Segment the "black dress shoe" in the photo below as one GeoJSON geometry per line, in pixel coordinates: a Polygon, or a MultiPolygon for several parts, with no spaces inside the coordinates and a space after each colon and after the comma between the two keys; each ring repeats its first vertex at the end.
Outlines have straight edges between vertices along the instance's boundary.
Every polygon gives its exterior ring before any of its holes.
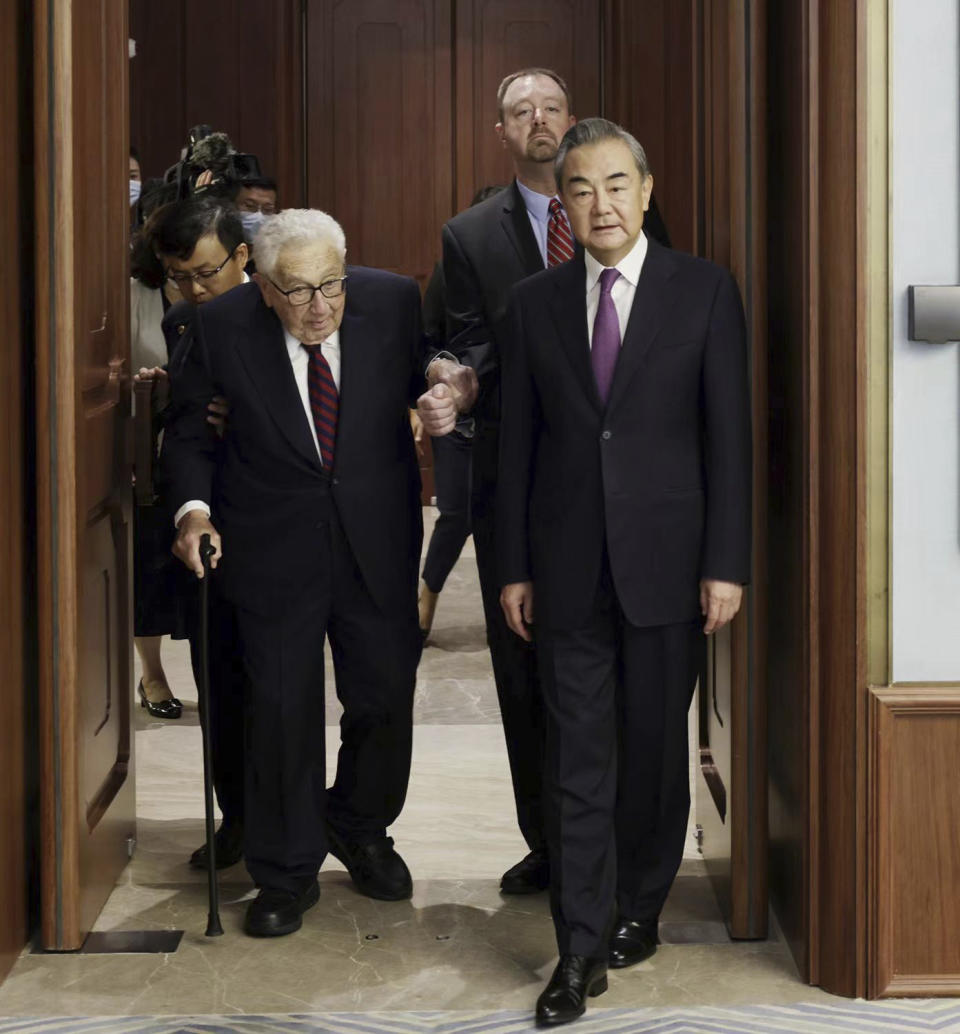
{"type": "Polygon", "coordinates": [[[407,899],[412,895],[412,879],[408,868],[400,855],[395,851],[392,838],[385,836],[371,842],[361,844],[344,840],[328,823],[327,830],[330,853],[346,867],[357,889],[366,896],[380,900],[391,901],[407,899]]]}
{"type": "Polygon", "coordinates": [[[244,926],[246,934],[257,937],[270,937],[286,935],[295,931],[301,927],[303,913],[318,902],[320,892],[317,880],[312,880],[308,887],[300,894],[281,889],[269,888],[261,888],[257,896],[247,908],[244,926]]]}
{"type": "MultiPolygon", "coordinates": [[[[218,870],[230,867],[240,861],[243,856],[242,844],[243,836],[243,830],[242,823],[236,821],[232,822],[223,821],[214,836],[215,848],[215,865],[218,870]]],[[[196,869],[207,870],[207,846],[205,842],[191,854],[189,866],[196,869]]]]}
{"type": "Polygon", "coordinates": [[[142,708],[146,708],[151,716],[163,719],[180,719],[182,712],[182,704],[177,698],[173,697],[157,702],[150,701],[146,694],[142,679],[138,685],[137,690],[142,708]]]}
{"type": "Polygon", "coordinates": [[[537,1000],[536,1017],[538,1026],[554,1026],[570,1022],[585,1014],[587,996],[595,997],[605,992],[608,986],[606,960],[576,955],[562,955],[546,988],[537,1000]]]}
{"type": "Polygon", "coordinates": [[[617,921],[610,939],[608,964],[612,968],[624,968],[642,962],[655,954],[659,942],[658,933],[658,920],[635,921],[621,918],[617,921]]]}
{"type": "Polygon", "coordinates": [[[500,892],[504,894],[529,894],[541,892],[549,886],[549,864],[546,849],[540,849],[531,852],[518,863],[504,873],[500,883],[500,892]]]}

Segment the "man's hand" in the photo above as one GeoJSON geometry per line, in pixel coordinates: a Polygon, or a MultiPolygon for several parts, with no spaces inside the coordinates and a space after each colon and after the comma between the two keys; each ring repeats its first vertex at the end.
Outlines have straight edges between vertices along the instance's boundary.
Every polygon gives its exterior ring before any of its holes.
{"type": "Polygon", "coordinates": [[[445,384],[437,384],[419,398],[417,404],[417,412],[424,430],[433,437],[443,436],[453,431],[457,420],[457,411],[450,388],[445,384]]]}
{"type": "Polygon", "coordinates": [[[534,594],[532,582],[512,583],[504,586],[501,592],[500,601],[507,623],[511,630],[526,641],[531,641],[532,636],[528,626],[533,625],[533,604],[534,594]]]}
{"type": "Polygon", "coordinates": [[[166,405],[170,390],[168,372],[162,367],[158,366],[151,368],[142,367],[133,377],[135,383],[153,382],[153,392],[152,407],[155,413],[166,405]]]}
{"type": "Polygon", "coordinates": [[[222,439],[226,430],[227,420],[230,409],[227,399],[218,395],[212,398],[207,407],[208,413],[206,420],[214,429],[219,437],[222,439]]]}
{"type": "Polygon", "coordinates": [[[210,561],[211,568],[216,568],[221,556],[221,537],[203,510],[190,510],[182,517],[178,527],[178,534],[172,548],[173,554],[201,579],[205,576],[199,552],[200,541],[202,534],[209,534],[211,543],[215,550],[210,561]]]}
{"type": "Polygon", "coordinates": [[[730,622],[738,612],[742,602],[743,588],[738,584],[703,578],[700,583],[700,603],[702,613],[706,619],[704,633],[709,635],[717,631],[730,622]]]}
{"type": "Polygon", "coordinates": [[[426,373],[428,388],[432,388],[438,384],[445,384],[450,390],[455,407],[459,415],[468,412],[476,403],[479,393],[479,385],[475,370],[471,367],[449,359],[434,359],[429,365],[426,373]]]}
{"type": "Polygon", "coordinates": [[[166,370],[160,366],[149,368],[144,367],[139,369],[138,373],[134,375],[134,381],[138,383],[152,380],[163,381],[168,380],[168,375],[166,370]]]}

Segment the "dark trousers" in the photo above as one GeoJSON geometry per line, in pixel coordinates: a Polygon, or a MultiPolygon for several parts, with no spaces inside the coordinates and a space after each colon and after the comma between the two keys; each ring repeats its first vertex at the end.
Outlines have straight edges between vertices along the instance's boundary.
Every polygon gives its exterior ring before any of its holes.
{"type": "MultiPolygon", "coordinates": [[[[200,714],[201,722],[210,722],[213,782],[224,823],[242,822],[244,814],[245,749],[244,720],[246,678],[236,608],[219,592],[217,576],[214,571],[209,589],[208,669],[210,682],[210,715],[200,714]]],[[[193,597],[190,608],[189,635],[191,662],[195,681],[199,691],[201,676],[199,626],[199,585],[191,584],[189,589],[193,597]]],[[[197,581],[191,573],[190,582],[197,581]]]]}
{"type": "Polygon", "coordinates": [[[547,737],[545,778],[546,822],[551,864],[551,904],[560,952],[605,958],[610,928],[617,914],[627,919],[650,920],[658,917],[682,859],[690,803],[687,716],[704,648],[703,621],[638,629],[626,623],[607,572],[602,581],[596,608],[588,625],[572,631],[536,630],[547,715],[547,737]]]}
{"type": "Polygon", "coordinates": [[[329,517],[318,525],[316,540],[318,556],[310,559],[320,575],[278,614],[269,618],[238,607],[238,618],[249,682],[244,848],[248,870],[257,885],[299,891],[315,876],[328,849],[325,820],[349,841],[366,842],[382,837],[400,813],[406,794],[411,759],[413,694],[421,644],[413,581],[408,605],[391,613],[382,612],[369,595],[331,501],[329,517]],[[344,709],[336,777],[328,792],[325,777],[324,638],[330,638],[337,692],[344,709]]]}
{"type": "Polygon", "coordinates": [[[458,558],[470,531],[471,470],[472,440],[454,432],[448,435],[432,439],[437,507],[439,514],[432,533],[423,569],[423,580],[431,591],[439,593],[458,558]]]}
{"type": "Polygon", "coordinates": [[[500,591],[495,542],[495,523],[493,499],[485,496],[474,509],[472,528],[485,617],[487,637],[505,737],[520,831],[530,849],[539,850],[545,846],[542,794],[544,738],[544,711],[535,649],[511,631],[507,625],[499,601],[500,591]]]}

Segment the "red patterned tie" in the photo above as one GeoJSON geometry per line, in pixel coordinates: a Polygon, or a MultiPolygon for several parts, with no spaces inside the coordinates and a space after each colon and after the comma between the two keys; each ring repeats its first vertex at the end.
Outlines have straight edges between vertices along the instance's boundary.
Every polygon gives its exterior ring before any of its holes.
{"type": "Polygon", "coordinates": [[[320,447],[323,464],[329,471],[333,467],[339,403],[337,388],[328,363],[322,353],[322,345],[302,345],[309,355],[308,378],[308,390],[314,425],[320,447]]]}
{"type": "Polygon", "coordinates": [[[549,217],[547,235],[547,251],[548,267],[552,267],[571,260],[574,255],[573,239],[562,204],[558,199],[554,198],[549,201],[549,217]]]}

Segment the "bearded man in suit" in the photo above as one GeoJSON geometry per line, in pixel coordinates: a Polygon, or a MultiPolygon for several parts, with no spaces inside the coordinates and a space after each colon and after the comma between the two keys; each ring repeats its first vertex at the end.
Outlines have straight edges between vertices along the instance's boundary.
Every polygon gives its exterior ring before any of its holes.
{"type": "Polygon", "coordinates": [[[566,132],[554,162],[558,189],[582,252],[568,263],[527,279],[514,289],[508,319],[509,348],[502,349],[502,414],[498,496],[498,543],[503,609],[510,628],[525,642],[535,637],[546,708],[545,816],[551,869],[551,897],[560,961],[536,1008],[543,1025],[562,1024],[584,1013],[586,998],[607,989],[607,969],[641,962],[656,950],[658,917],[682,858],[689,808],[687,713],[701,663],[705,637],[734,618],[750,571],[751,438],[745,326],[739,293],[731,274],[705,261],[660,246],[642,232],[653,183],[644,150],[628,132],[604,119],[585,119],[566,132]]]}
{"type": "Polygon", "coordinates": [[[372,897],[393,901],[411,896],[411,875],[387,834],[404,801],[410,768],[413,696],[420,645],[415,592],[422,534],[419,473],[407,412],[424,388],[420,296],[413,279],[345,264],[345,234],[333,218],[319,211],[290,209],[270,219],[257,235],[257,280],[196,309],[188,355],[179,355],[163,452],[168,496],[177,508],[175,554],[200,577],[200,537],[207,533],[216,549],[212,574],[236,612],[248,685],[243,854],[260,893],[247,909],[245,930],[256,937],[292,933],[320,894],[316,874],[328,850],[345,864],[359,890],[372,897]],[[330,641],[338,696],[344,706],[336,779],[328,791],[325,778],[324,640],[330,641]],[[226,397],[231,411],[222,443],[208,433],[206,406],[213,395],[226,397]]]}

